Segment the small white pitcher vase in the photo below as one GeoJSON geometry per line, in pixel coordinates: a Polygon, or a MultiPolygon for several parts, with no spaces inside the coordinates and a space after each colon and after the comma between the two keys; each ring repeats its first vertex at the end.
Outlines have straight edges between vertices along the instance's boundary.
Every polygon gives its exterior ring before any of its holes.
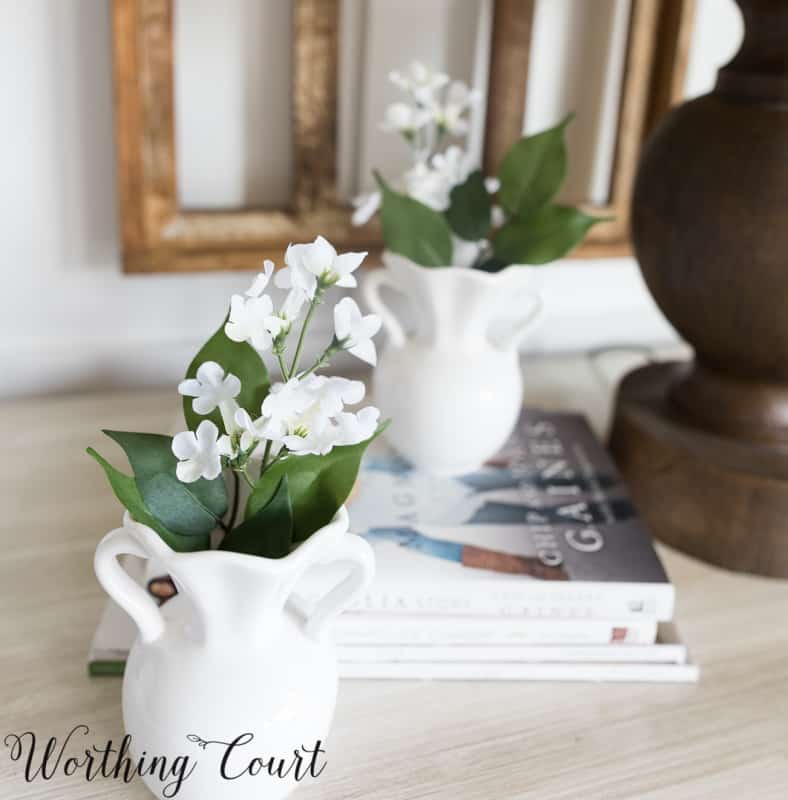
{"type": "Polygon", "coordinates": [[[386,349],[373,373],[375,401],[393,422],[387,433],[390,443],[417,468],[439,475],[453,475],[475,470],[500,449],[515,427],[522,405],[523,386],[518,354],[519,343],[541,312],[542,304],[537,289],[537,268],[513,265],[495,274],[461,267],[425,268],[395,254],[384,253],[385,268],[369,273],[361,286],[368,306],[381,317],[388,336],[386,349]],[[416,313],[417,329],[410,336],[379,293],[384,285],[406,295],[416,313]]]}
{"type": "Polygon", "coordinates": [[[319,740],[323,750],[333,716],[338,682],[334,647],[327,635],[330,622],[367,586],[375,570],[372,550],[362,538],[348,533],[348,515],[343,506],[331,522],[281,560],[221,551],[175,553],[149,527],[136,523],[126,514],[123,527],[108,533],[97,547],[94,570],[105,591],[134,619],[140,633],[129,654],[123,685],[123,717],[133,759],[166,757],[166,777],[142,773],[143,780],[156,797],[191,800],[277,800],[288,796],[301,778],[309,782],[309,765],[324,766],[331,755],[311,754],[319,740]],[[312,564],[344,561],[351,568],[346,577],[319,601],[309,619],[301,616],[287,604],[297,581],[312,564]],[[161,609],[123,569],[116,557],[125,554],[156,560],[173,579],[180,593],[161,609]],[[175,774],[168,773],[176,758],[188,756],[191,773],[178,788],[175,774]],[[284,778],[269,773],[280,765],[284,778]]]}

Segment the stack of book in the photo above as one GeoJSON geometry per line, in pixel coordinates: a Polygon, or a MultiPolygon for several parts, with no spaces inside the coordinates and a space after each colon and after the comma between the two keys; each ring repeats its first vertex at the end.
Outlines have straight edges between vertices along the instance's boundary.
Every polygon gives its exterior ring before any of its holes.
{"type": "MultiPolygon", "coordinates": [[[[364,535],[376,551],[377,573],[371,591],[335,624],[341,674],[348,677],[392,678],[694,681],[698,674],[672,623],[675,592],[610,457],[580,415],[525,411],[516,432],[497,457],[476,472],[450,479],[419,474],[382,445],[368,455],[349,506],[353,529],[364,535]]],[[[338,571],[325,568],[308,576],[301,588],[304,610],[340,578],[338,571]]]]}
{"type": "MultiPolygon", "coordinates": [[[[377,574],[369,592],[335,622],[341,676],[349,678],[537,680],[694,681],[699,675],[672,623],[675,592],[611,460],[582,416],[529,410],[523,413],[516,433],[497,456],[478,471],[452,479],[423,475],[378,443],[368,453],[349,504],[352,530],[365,536],[376,552],[377,574]]],[[[135,632],[118,608],[109,606],[95,635],[90,664],[94,673],[119,671],[135,632]]],[[[341,566],[316,568],[305,576],[291,601],[297,613],[308,614],[311,606],[343,577],[341,566]]]]}

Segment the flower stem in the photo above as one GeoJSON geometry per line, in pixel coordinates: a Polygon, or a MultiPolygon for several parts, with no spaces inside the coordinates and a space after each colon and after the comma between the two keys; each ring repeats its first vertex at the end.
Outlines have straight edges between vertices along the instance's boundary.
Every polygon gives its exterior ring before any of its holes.
{"type": "Polygon", "coordinates": [[[275,464],[284,459],[288,452],[284,448],[268,462],[261,467],[260,476],[261,478],[265,473],[266,471],[275,465],[275,464]]]}
{"type": "Polygon", "coordinates": [[[276,355],[282,375],[283,381],[286,382],[289,380],[290,374],[287,368],[282,352],[277,352],[276,355]]]}
{"type": "Polygon", "coordinates": [[[309,368],[298,375],[299,379],[303,379],[311,374],[316,370],[327,365],[328,362],[321,357],[309,368]]]}
{"type": "Polygon", "coordinates": [[[310,305],[300,332],[294,357],[289,372],[289,376],[295,375],[303,346],[307,329],[317,306],[321,301],[321,296],[319,288],[310,302],[310,305]]]}
{"type": "Polygon", "coordinates": [[[332,356],[343,349],[342,344],[335,339],[331,343],[308,369],[305,370],[298,374],[298,378],[302,379],[313,373],[318,369],[328,366],[329,363],[332,356]]]}
{"type": "Polygon", "coordinates": [[[261,467],[261,471],[265,469],[267,464],[271,449],[272,445],[272,440],[268,439],[266,443],[263,455],[261,467]]]}
{"type": "Polygon", "coordinates": [[[234,470],[232,474],[233,478],[233,503],[229,522],[227,528],[228,531],[233,529],[236,519],[239,505],[240,485],[238,475],[234,470]]]}
{"type": "Polygon", "coordinates": [[[251,479],[248,474],[246,465],[235,470],[236,474],[240,474],[244,479],[248,486],[253,489],[255,488],[255,484],[251,479]]]}

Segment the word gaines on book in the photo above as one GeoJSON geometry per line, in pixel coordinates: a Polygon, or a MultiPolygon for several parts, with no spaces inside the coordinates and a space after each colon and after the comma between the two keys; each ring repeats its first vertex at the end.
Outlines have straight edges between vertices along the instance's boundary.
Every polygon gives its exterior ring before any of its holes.
{"type": "MultiPolygon", "coordinates": [[[[152,776],[161,782],[163,797],[175,798],[200,764],[193,755],[150,755],[144,751],[137,757],[131,755],[131,737],[126,734],[116,747],[111,739],[99,745],[93,744],[86,746],[84,740],[90,733],[88,725],[77,725],[61,740],[52,735],[41,745],[35,732],[9,733],[3,740],[12,761],[22,763],[24,780],[28,782],[53,780],[58,775],[73,776],[80,775],[87,783],[102,778],[130,783],[136,776],[152,776]]],[[[261,776],[278,779],[290,778],[298,782],[307,777],[317,778],[326,767],[325,752],[319,739],[311,749],[302,745],[291,757],[253,756],[247,748],[254,740],[254,734],[246,732],[229,741],[206,740],[195,734],[186,735],[186,740],[202,750],[217,748],[218,763],[211,767],[217,769],[221,778],[231,781],[261,776]]]]}

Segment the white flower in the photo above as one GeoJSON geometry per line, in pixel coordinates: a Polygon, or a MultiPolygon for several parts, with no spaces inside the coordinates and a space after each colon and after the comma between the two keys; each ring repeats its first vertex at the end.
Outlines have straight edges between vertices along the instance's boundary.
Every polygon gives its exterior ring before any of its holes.
{"type": "Polygon", "coordinates": [[[364,383],[340,377],[311,375],[303,379],[293,378],[285,383],[275,383],[263,403],[261,417],[254,421],[244,409],[236,413],[235,423],[243,432],[241,436],[241,448],[246,451],[257,441],[268,440],[296,455],[314,454],[323,455],[339,444],[354,444],[370,437],[376,428],[379,415],[377,409],[364,409],[356,415],[344,411],[345,405],[358,403],[363,399],[365,391],[364,383]]]}
{"type": "Polygon", "coordinates": [[[344,412],[336,416],[337,432],[337,445],[352,445],[369,439],[376,431],[380,414],[379,410],[371,405],[363,409],[356,414],[344,412]]]}
{"type": "Polygon", "coordinates": [[[342,411],[345,405],[353,405],[359,403],[365,396],[365,385],[360,381],[356,381],[337,376],[312,375],[303,382],[304,388],[312,395],[314,402],[318,404],[318,414],[327,417],[334,417],[342,411]]]}
{"type": "Polygon", "coordinates": [[[336,415],[334,419],[318,418],[313,426],[306,432],[301,435],[291,435],[284,437],[283,444],[296,455],[314,454],[323,455],[331,451],[332,447],[357,444],[370,438],[376,431],[380,414],[377,408],[369,406],[356,413],[342,412],[336,415]]]}
{"type": "Polygon", "coordinates": [[[396,102],[388,106],[384,113],[384,119],[380,127],[385,131],[412,134],[429,124],[433,119],[433,115],[430,111],[402,102],[396,102]]]}
{"type": "Polygon", "coordinates": [[[404,174],[405,193],[436,211],[444,211],[450,206],[450,194],[452,189],[466,180],[472,169],[470,159],[458,146],[451,146],[443,153],[438,153],[433,156],[429,165],[422,162],[416,164],[404,174]]]}
{"type": "Polygon", "coordinates": [[[340,430],[328,423],[342,413],[346,404],[356,404],[363,399],[365,391],[364,383],[336,376],[311,375],[303,379],[292,378],[286,383],[275,383],[262,405],[262,422],[258,420],[250,426],[238,413],[238,422],[256,438],[264,437],[283,442],[290,449],[301,452],[305,446],[301,442],[292,447],[293,441],[290,437],[306,438],[313,432],[320,442],[322,447],[329,443],[331,430],[338,434],[340,430]]]}
{"type": "Polygon", "coordinates": [[[352,273],[356,270],[368,253],[353,252],[338,254],[333,246],[322,236],[317,236],[313,243],[305,244],[292,244],[288,246],[285,256],[286,268],[278,273],[275,278],[275,284],[281,288],[296,290],[311,300],[315,294],[318,278],[326,285],[335,285],[351,289],[358,285],[352,273]]]}
{"type": "Polygon", "coordinates": [[[232,340],[238,342],[248,342],[259,351],[265,351],[271,348],[273,340],[271,331],[273,318],[273,304],[271,299],[267,294],[260,297],[243,297],[239,295],[232,295],[229,320],[225,326],[225,334],[232,340]]]}
{"type": "Polygon", "coordinates": [[[496,204],[491,207],[491,225],[495,228],[501,227],[506,221],[506,215],[502,207],[496,204]]]}
{"type": "Polygon", "coordinates": [[[311,300],[314,296],[317,286],[317,280],[316,276],[306,269],[302,269],[300,265],[296,265],[294,260],[291,266],[287,259],[287,254],[294,245],[289,245],[285,260],[287,265],[276,273],[274,280],[275,285],[279,288],[300,294],[306,300],[311,300]]]}
{"type": "Polygon", "coordinates": [[[261,410],[263,416],[266,420],[263,430],[266,437],[277,441],[303,424],[302,416],[314,403],[314,396],[306,387],[304,382],[295,377],[290,379],[285,383],[278,382],[273,384],[263,402],[261,410]]]}
{"type": "Polygon", "coordinates": [[[195,378],[183,380],[178,386],[178,392],[184,396],[193,397],[192,406],[195,413],[202,415],[209,414],[222,404],[233,400],[241,392],[241,382],[235,375],[228,373],[216,362],[209,361],[204,363],[198,368],[195,378]]]}
{"type": "MultiPolygon", "coordinates": [[[[402,188],[404,193],[436,211],[444,211],[449,207],[451,190],[456,186],[466,181],[474,167],[467,154],[458,146],[451,146],[443,153],[438,153],[433,156],[430,163],[416,162],[402,177],[402,188]]],[[[379,209],[383,198],[378,190],[355,197],[353,201],[354,210],[352,221],[354,225],[364,225],[379,209]]],[[[500,188],[500,181],[496,178],[485,178],[485,186],[489,194],[494,194],[500,188]]]]}
{"type": "Polygon", "coordinates": [[[443,175],[434,170],[428,165],[422,162],[418,162],[403,174],[404,191],[407,195],[436,211],[445,211],[449,205],[449,197],[452,185],[448,184],[443,175]]]}
{"type": "Polygon", "coordinates": [[[245,293],[247,297],[260,297],[266,288],[274,271],[275,267],[273,261],[266,259],[264,262],[264,270],[256,276],[251,286],[245,293]]]}
{"type": "Polygon", "coordinates": [[[459,147],[454,145],[447,148],[445,152],[441,153],[436,153],[431,160],[431,164],[434,170],[443,177],[445,181],[453,186],[458,185],[466,181],[472,170],[472,164],[468,155],[459,147]]]}
{"type": "Polygon", "coordinates": [[[241,450],[246,451],[255,443],[267,438],[265,429],[267,420],[261,417],[256,420],[252,420],[248,412],[244,409],[238,409],[235,414],[235,421],[237,428],[241,431],[240,444],[241,450]]]}
{"type": "Polygon", "coordinates": [[[302,292],[292,289],[288,293],[279,311],[267,320],[267,327],[271,334],[276,337],[282,334],[286,335],[290,330],[294,321],[298,318],[306,298],[302,292]]]}
{"type": "Polygon", "coordinates": [[[283,437],[283,444],[290,451],[296,455],[305,455],[309,454],[324,455],[331,451],[337,443],[338,435],[338,427],[326,418],[317,418],[311,427],[301,427],[296,432],[283,437]]]}
{"type": "Polygon", "coordinates": [[[374,191],[369,193],[359,195],[353,199],[354,212],[352,216],[352,224],[358,226],[363,225],[371,219],[380,207],[382,199],[381,191],[374,191]]]}
{"type": "Polygon", "coordinates": [[[460,81],[455,81],[448,87],[444,104],[436,104],[435,111],[436,120],[441,127],[450,134],[460,136],[466,134],[469,128],[469,123],[464,117],[466,111],[478,103],[481,98],[481,93],[477,90],[470,90],[466,84],[460,81]]]}
{"type": "Polygon", "coordinates": [[[185,431],[178,434],[172,439],[172,452],[179,460],[176,469],[177,478],[184,483],[190,483],[202,478],[212,480],[218,477],[222,471],[221,456],[230,456],[232,451],[228,435],[219,436],[218,427],[209,420],[203,420],[195,432],[185,431]]]}
{"type": "Polygon", "coordinates": [[[304,295],[300,292],[291,290],[286,297],[279,312],[280,318],[290,323],[297,319],[305,301],[304,295]]]}
{"type": "Polygon", "coordinates": [[[444,73],[434,71],[419,61],[413,61],[405,74],[395,71],[389,72],[389,78],[392,83],[402,90],[411,94],[422,104],[428,104],[436,91],[446,85],[449,81],[449,76],[444,73]]]}
{"type": "Polygon", "coordinates": [[[500,188],[501,183],[499,178],[490,176],[492,177],[484,177],[484,184],[486,191],[490,194],[494,194],[498,192],[500,188]]]}
{"type": "Polygon", "coordinates": [[[372,314],[363,316],[354,300],[346,296],[334,307],[334,320],[336,339],[344,343],[344,349],[364,361],[372,365],[376,365],[376,350],[372,338],[379,330],[381,326],[381,319],[376,315],[372,314]]]}

